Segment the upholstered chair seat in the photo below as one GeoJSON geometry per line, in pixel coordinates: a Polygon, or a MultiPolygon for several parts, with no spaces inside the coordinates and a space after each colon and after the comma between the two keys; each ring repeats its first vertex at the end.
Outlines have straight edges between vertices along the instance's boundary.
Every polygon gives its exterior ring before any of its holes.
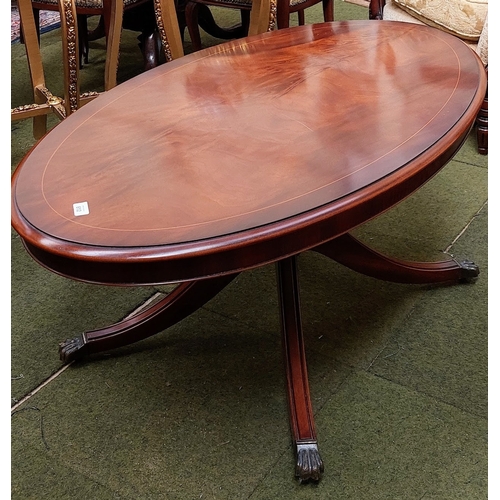
{"type": "MultiPolygon", "coordinates": [[[[460,38],[478,53],[485,65],[488,65],[488,16],[483,12],[468,11],[470,15],[466,15],[467,9],[457,9],[461,15],[458,15],[453,18],[453,10],[446,10],[439,6],[451,2],[441,2],[434,9],[424,10],[425,16],[419,13],[418,9],[402,8],[403,3],[397,3],[393,0],[386,0],[383,12],[383,19],[396,21],[411,22],[419,24],[426,24],[448,32],[460,38]],[[434,20],[429,17],[434,13],[438,14],[441,19],[434,20]]],[[[471,2],[478,6],[486,6],[487,13],[487,2],[471,2]]]]}

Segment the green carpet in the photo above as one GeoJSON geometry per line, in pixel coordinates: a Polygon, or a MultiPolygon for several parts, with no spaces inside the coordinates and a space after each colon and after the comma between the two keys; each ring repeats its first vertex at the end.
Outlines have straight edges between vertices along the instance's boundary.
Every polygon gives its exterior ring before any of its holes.
{"type": "MultiPolygon", "coordinates": [[[[37,265],[24,250],[17,234],[11,233],[11,351],[12,405],[35,392],[13,412],[11,423],[11,498],[15,500],[278,499],[428,500],[487,499],[487,317],[488,275],[487,230],[488,158],[478,154],[473,133],[453,160],[418,192],[392,210],[356,230],[357,237],[394,256],[425,260],[441,260],[444,252],[478,262],[482,273],[472,284],[436,287],[392,284],[359,275],[312,251],[299,257],[302,311],[312,397],[325,472],[320,484],[299,485],[294,478],[282,358],[275,269],[270,265],[242,274],[202,309],[168,330],[139,343],[62,368],[57,349],[58,342],[125,317],[154,294],[169,292],[169,287],[118,288],[78,283],[55,275],[37,265]]],[[[15,44],[11,47],[12,106],[32,102],[23,45],[15,44]]],[[[48,87],[56,94],[61,93],[59,29],[41,36],[48,87]]],[[[142,61],[135,33],[124,30],[118,79],[122,82],[142,71],[142,61]]],[[[91,42],[90,62],[82,71],[82,91],[102,89],[104,65],[103,42],[91,42]]],[[[34,143],[30,120],[12,123],[10,167],[14,168],[34,143]]],[[[368,18],[364,8],[336,0],[335,20],[368,18]]],[[[218,10],[216,17],[229,25],[238,20],[238,12],[218,10]]],[[[306,15],[306,23],[322,21],[321,6],[312,7],[306,15]]],[[[221,42],[202,33],[204,46],[221,42]]],[[[189,36],[185,33],[185,52],[191,52],[189,36]]]]}

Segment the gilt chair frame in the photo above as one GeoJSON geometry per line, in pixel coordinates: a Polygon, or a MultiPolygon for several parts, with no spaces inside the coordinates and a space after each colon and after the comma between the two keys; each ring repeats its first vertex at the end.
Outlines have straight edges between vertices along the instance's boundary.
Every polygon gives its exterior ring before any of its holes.
{"type": "MultiPolygon", "coordinates": [[[[63,97],[56,96],[46,87],[46,83],[40,46],[31,0],[17,0],[21,26],[33,92],[33,103],[24,105],[11,109],[11,121],[33,118],[33,134],[36,140],[40,138],[47,132],[47,116],[52,113],[62,120],[83,105],[98,96],[99,92],[90,92],[80,95],[79,80],[79,46],[76,9],[74,0],[58,0],[61,22],[62,56],[64,71],[64,84],[63,97]]],[[[184,55],[184,54],[173,0],[154,0],[155,15],[166,62],[184,55]]],[[[104,0],[110,2],[110,25],[106,48],[105,78],[104,89],[106,91],[116,86],[123,13],[123,0],[104,0]]]]}

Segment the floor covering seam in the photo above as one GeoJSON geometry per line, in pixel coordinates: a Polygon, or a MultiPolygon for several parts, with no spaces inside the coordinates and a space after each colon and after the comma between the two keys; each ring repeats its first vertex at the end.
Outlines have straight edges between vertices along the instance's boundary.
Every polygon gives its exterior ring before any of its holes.
{"type": "Polygon", "coordinates": [[[453,255],[449,253],[451,249],[455,244],[462,236],[468,229],[473,222],[474,222],[476,218],[480,216],[482,211],[486,206],[488,204],[488,200],[486,200],[483,204],[459,233],[448,246],[444,251],[445,254],[450,254],[453,258],[453,255]]]}
{"type": "Polygon", "coordinates": [[[427,397],[439,403],[453,408],[465,414],[478,418],[482,420],[487,421],[487,417],[473,412],[460,407],[455,404],[451,403],[440,398],[434,395],[430,394],[425,391],[419,390],[396,381],[374,372],[368,372],[372,375],[382,380],[389,382],[405,389],[427,397]]]}
{"type": "Polygon", "coordinates": [[[27,394],[15,403],[11,408],[11,415],[23,404],[29,400],[37,393],[47,385],[53,380],[55,379],[68,368],[73,364],[73,360],[67,364],[64,365],[58,370],[27,394]]]}
{"type": "MultiPolygon", "coordinates": [[[[74,360],[63,366],[24,396],[14,404],[11,408],[11,415],[23,404],[28,401],[38,392],[64,372],[66,369],[74,363],[74,360]]],[[[159,292],[157,292],[148,299],[137,307],[131,312],[125,316],[124,320],[128,319],[139,313],[155,300],[162,294],[159,292]]]]}

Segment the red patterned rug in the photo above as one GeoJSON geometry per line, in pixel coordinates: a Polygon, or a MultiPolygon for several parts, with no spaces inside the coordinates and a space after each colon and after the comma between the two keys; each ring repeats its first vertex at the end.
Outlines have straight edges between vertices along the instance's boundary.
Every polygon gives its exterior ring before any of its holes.
{"type": "MultiPolygon", "coordinates": [[[[60,18],[58,12],[50,11],[40,11],[40,29],[41,33],[43,33],[59,27],[60,25],[60,18]]],[[[20,39],[20,25],[19,14],[18,10],[17,5],[11,4],[11,43],[18,42],[20,39]]]]}

